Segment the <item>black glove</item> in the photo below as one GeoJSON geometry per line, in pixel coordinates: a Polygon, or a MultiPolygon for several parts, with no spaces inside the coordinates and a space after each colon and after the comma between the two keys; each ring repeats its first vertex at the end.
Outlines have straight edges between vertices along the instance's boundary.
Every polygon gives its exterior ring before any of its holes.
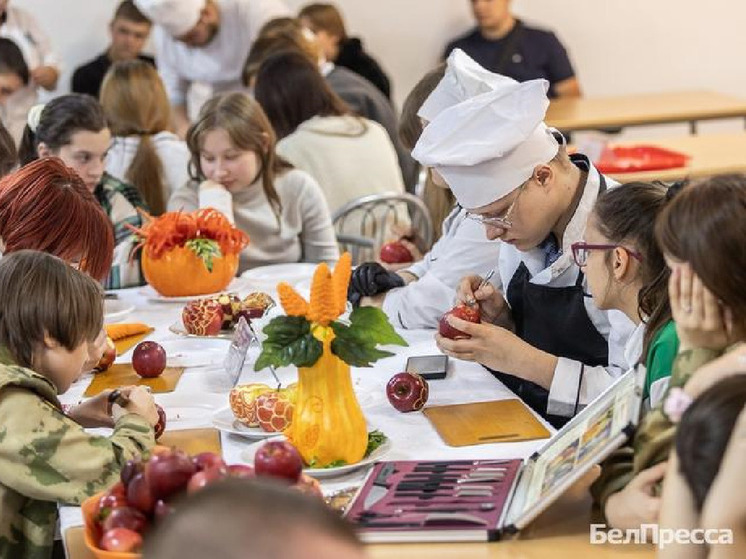
{"type": "Polygon", "coordinates": [[[353,271],[348,291],[348,299],[356,308],[359,304],[362,296],[372,296],[384,293],[394,288],[404,286],[405,283],[402,277],[395,273],[387,270],[378,263],[370,262],[359,266],[353,271]]]}

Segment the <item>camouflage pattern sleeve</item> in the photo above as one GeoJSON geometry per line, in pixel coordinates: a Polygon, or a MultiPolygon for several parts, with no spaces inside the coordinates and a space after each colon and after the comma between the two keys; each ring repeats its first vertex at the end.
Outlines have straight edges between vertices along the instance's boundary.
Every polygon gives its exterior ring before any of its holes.
{"type": "Polygon", "coordinates": [[[642,471],[668,459],[675,435],[676,425],[670,421],[663,408],[668,393],[673,387],[684,387],[691,377],[699,368],[720,356],[723,352],[699,348],[680,352],[677,356],[672,367],[672,374],[668,389],[660,404],[645,416],[639,427],[634,440],[634,474],[642,471]]]}
{"type": "Polygon", "coordinates": [[[53,406],[27,390],[7,387],[0,396],[0,483],[29,498],[68,504],[78,504],[88,497],[116,482],[121,468],[128,459],[155,445],[153,429],[144,418],[130,414],[121,418],[111,437],[94,436],[53,406]],[[3,400],[13,404],[5,406],[3,400]]]}
{"type": "MultiPolygon", "coordinates": [[[[667,460],[675,434],[675,427],[663,411],[664,396],[659,405],[644,416],[631,443],[614,452],[602,465],[602,474],[592,485],[591,491],[595,501],[599,503],[604,511],[606,500],[613,494],[621,490],[641,471],[667,460]]],[[[672,374],[668,389],[675,387],[683,387],[697,369],[721,355],[717,351],[701,349],[679,352],[672,366],[672,374]]]]}

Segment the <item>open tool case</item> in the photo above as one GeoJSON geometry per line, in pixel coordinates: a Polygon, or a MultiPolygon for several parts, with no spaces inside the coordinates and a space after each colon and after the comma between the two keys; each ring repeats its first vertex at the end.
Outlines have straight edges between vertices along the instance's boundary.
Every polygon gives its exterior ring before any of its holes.
{"type": "Polygon", "coordinates": [[[358,526],[361,537],[368,542],[426,542],[491,541],[523,529],[591,468],[624,443],[632,434],[639,419],[644,373],[628,372],[564,427],[542,448],[527,459],[380,462],[374,466],[344,515],[358,526]]]}

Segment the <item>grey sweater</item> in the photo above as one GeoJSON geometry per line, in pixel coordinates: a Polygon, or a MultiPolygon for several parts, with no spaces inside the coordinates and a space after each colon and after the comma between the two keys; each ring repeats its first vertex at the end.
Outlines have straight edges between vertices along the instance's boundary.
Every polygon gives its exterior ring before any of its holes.
{"type": "Polygon", "coordinates": [[[200,207],[214,207],[228,216],[250,239],[249,244],[241,254],[239,272],[255,267],[272,264],[298,262],[335,262],[339,255],[338,247],[328,207],[324,196],[315,180],[305,172],[293,169],[284,173],[275,180],[275,187],[282,203],[279,223],[258,180],[248,187],[232,193],[220,186],[200,191],[199,184],[192,180],[171,195],[168,205],[169,211],[183,210],[192,211],[200,207]]]}

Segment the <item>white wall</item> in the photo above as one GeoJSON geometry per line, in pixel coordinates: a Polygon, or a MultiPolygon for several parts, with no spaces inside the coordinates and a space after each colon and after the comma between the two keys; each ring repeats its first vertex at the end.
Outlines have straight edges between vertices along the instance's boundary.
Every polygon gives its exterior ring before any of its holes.
{"type": "MultiPolygon", "coordinates": [[[[514,11],[530,22],[554,29],[568,49],[586,95],[591,96],[706,88],[746,97],[746,33],[742,30],[746,17],[746,3],[732,0],[548,0],[514,0],[514,11]]],[[[336,0],[346,17],[351,33],[362,35],[367,46],[393,78],[395,99],[400,102],[419,77],[436,62],[447,41],[471,26],[469,0],[336,0]]],[[[60,90],[68,89],[70,71],[81,62],[99,53],[107,43],[106,24],[118,0],[10,0],[35,12],[66,62],[66,69],[60,90]]],[[[303,5],[307,0],[285,0],[292,9],[303,5]]]]}

